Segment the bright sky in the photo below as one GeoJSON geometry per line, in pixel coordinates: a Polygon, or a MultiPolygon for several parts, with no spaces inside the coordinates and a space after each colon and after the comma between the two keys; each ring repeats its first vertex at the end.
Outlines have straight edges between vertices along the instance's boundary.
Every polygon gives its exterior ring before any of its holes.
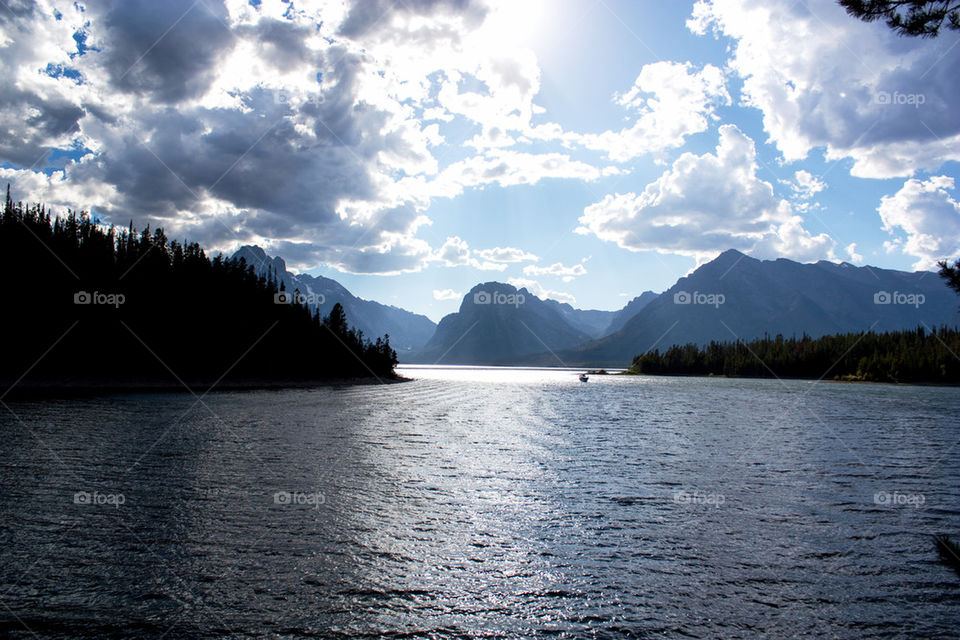
{"type": "Polygon", "coordinates": [[[960,206],[958,202],[960,34],[945,30],[938,39],[899,39],[882,24],[865,24],[850,17],[832,0],[503,0],[357,0],[289,3],[272,0],[17,1],[0,7],[0,179],[11,183],[15,198],[92,211],[106,222],[163,225],[171,237],[187,237],[224,252],[252,243],[286,259],[291,269],[335,278],[358,295],[426,314],[435,320],[456,309],[463,294],[479,281],[504,280],[582,308],[615,309],[648,288],[658,291],[728,247],[762,258],[824,259],[904,269],[930,268],[937,259],[960,256],[960,206]]]}

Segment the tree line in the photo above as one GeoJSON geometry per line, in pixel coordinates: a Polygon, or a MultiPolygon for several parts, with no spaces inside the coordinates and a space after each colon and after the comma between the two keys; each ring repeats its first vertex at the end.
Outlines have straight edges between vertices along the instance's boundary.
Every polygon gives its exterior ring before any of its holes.
{"type": "Polygon", "coordinates": [[[920,326],[919,329],[878,333],[870,332],[839,334],[814,339],[807,336],[799,338],[765,337],[745,342],[712,342],[701,347],[695,344],[675,345],[662,352],[655,350],[634,357],[630,373],[669,375],[712,375],[736,377],[830,379],[884,382],[937,383],[960,383],[960,333],[955,329],[942,327],[929,331],[920,326]]]}
{"type": "Polygon", "coordinates": [[[397,358],[387,336],[371,341],[350,327],[339,303],[326,318],[298,303],[286,303],[273,273],[258,276],[253,266],[217,255],[210,260],[197,242],[169,240],[162,228],[117,228],[100,224],[84,212],[55,216],[41,204],[28,206],[11,201],[9,186],[0,224],[0,294],[5,312],[0,315],[0,329],[4,338],[4,354],[0,362],[0,378],[10,383],[21,378],[37,381],[142,381],[293,380],[350,377],[392,377],[397,358]]]}

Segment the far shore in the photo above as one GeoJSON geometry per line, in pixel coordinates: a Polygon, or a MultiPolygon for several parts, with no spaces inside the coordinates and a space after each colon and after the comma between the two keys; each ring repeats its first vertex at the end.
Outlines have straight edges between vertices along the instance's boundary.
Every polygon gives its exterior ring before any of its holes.
{"type": "Polygon", "coordinates": [[[913,386],[958,387],[960,383],[921,381],[886,381],[866,380],[847,378],[825,378],[782,376],[730,376],[722,374],[693,374],[671,373],[639,373],[626,369],[614,375],[686,378],[718,378],[736,380],[740,379],[761,380],[794,380],[846,384],[913,386]]]}

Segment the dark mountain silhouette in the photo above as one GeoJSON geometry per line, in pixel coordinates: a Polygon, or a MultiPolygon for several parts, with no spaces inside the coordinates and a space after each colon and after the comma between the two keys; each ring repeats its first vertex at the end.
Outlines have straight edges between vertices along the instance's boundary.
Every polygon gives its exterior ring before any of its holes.
{"type": "MultiPolygon", "coordinates": [[[[761,261],[730,249],[685,277],[646,306],[615,333],[558,354],[568,364],[629,365],[633,357],[654,348],[662,350],[674,344],[721,342],[754,339],[768,334],[800,337],[805,334],[811,337],[871,330],[878,332],[938,326],[957,326],[959,319],[957,297],[934,272],[906,272],[822,261],[809,265],[785,259],[761,261]]],[[[553,355],[542,354],[532,362],[548,362],[553,355]]]]}
{"type": "Polygon", "coordinates": [[[617,332],[631,319],[651,302],[657,298],[659,294],[652,291],[645,291],[641,295],[634,298],[622,309],[614,313],[609,323],[600,336],[594,337],[602,337],[617,332]]]}
{"type": "Polygon", "coordinates": [[[304,303],[312,309],[318,309],[322,316],[328,314],[335,304],[341,304],[353,327],[369,336],[389,334],[392,347],[401,355],[423,347],[432,336],[437,325],[425,316],[413,313],[397,307],[385,305],[375,301],[358,298],[336,281],[326,277],[292,273],[287,270],[285,262],[281,257],[269,257],[261,247],[248,245],[242,247],[232,255],[234,259],[244,258],[247,264],[253,266],[258,275],[267,275],[272,273],[278,282],[283,282],[288,291],[299,290],[304,297],[304,303]]]}
{"type": "MultiPolygon", "coordinates": [[[[421,351],[410,355],[405,361],[444,364],[500,364],[518,362],[536,353],[569,348],[589,340],[589,335],[571,326],[557,309],[558,303],[543,301],[524,288],[518,290],[510,284],[488,282],[477,285],[465,295],[458,312],[448,315],[441,320],[433,337],[421,351]]],[[[554,358],[552,365],[562,364],[554,358]]]]}

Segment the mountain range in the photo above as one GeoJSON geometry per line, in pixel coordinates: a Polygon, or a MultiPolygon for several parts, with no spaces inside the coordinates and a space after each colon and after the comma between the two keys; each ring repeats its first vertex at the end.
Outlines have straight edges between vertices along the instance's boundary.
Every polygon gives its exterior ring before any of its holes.
{"type": "Polygon", "coordinates": [[[349,322],[370,338],[389,333],[401,362],[452,364],[525,364],[551,366],[628,366],[635,355],[656,348],[661,350],[676,344],[745,340],[770,335],[818,337],[838,333],[960,325],[957,297],[934,272],[907,272],[832,262],[801,263],[786,259],[760,260],[731,249],[680,279],[661,295],[647,290],[618,311],[578,310],[569,304],[536,297],[529,290],[498,282],[479,283],[464,296],[458,311],[444,317],[438,325],[422,315],[357,297],[333,279],[288,272],[283,258],[269,256],[258,246],[244,246],[234,254],[263,274],[272,273],[290,292],[297,290],[325,315],[337,301],[342,304],[349,322]]]}
{"type": "MultiPolygon", "coordinates": [[[[933,271],[913,273],[823,261],[807,264],[784,259],[761,261],[731,249],[682,278],[659,296],[647,291],[611,317],[605,335],[565,348],[585,332],[561,312],[549,317],[540,307],[556,310],[563,307],[554,301],[542,301],[521,289],[532,309],[528,312],[510,305],[476,305],[470,300],[477,288],[465,297],[459,312],[444,318],[427,347],[409,357],[415,361],[449,364],[521,364],[583,366],[629,366],[633,356],[655,348],[663,349],[676,344],[745,340],[770,335],[818,337],[838,333],[959,325],[958,298],[933,271]],[[536,343],[544,347],[537,354],[536,343]]],[[[511,291],[508,284],[484,283],[479,289],[511,291]]]]}
{"type": "MultiPolygon", "coordinates": [[[[434,361],[429,359],[432,349],[420,353],[435,336],[439,326],[425,316],[404,309],[357,297],[334,279],[302,273],[298,275],[288,271],[283,257],[270,257],[260,246],[244,245],[233,254],[232,259],[242,259],[260,275],[271,275],[291,293],[299,291],[305,303],[326,316],[338,301],[343,307],[349,324],[362,331],[368,339],[389,334],[391,343],[402,362],[434,361]]],[[[583,310],[552,300],[537,300],[536,307],[540,302],[559,316],[547,315],[563,335],[575,336],[574,340],[548,341],[551,347],[565,348],[610,334],[611,323],[624,321],[623,314],[638,311],[637,300],[655,298],[657,294],[646,292],[619,311],[583,310]]],[[[509,284],[488,283],[503,292],[517,290],[509,284]]],[[[554,331],[544,329],[539,322],[531,320],[544,335],[553,335],[554,331]]],[[[532,302],[535,297],[524,289],[523,294],[532,302]]],[[[490,340],[495,341],[494,332],[490,334],[490,340]]],[[[443,339],[445,328],[437,339],[443,339]]],[[[476,291],[486,285],[477,285],[476,291]]],[[[542,344],[537,351],[544,351],[542,344]]]]}
{"type": "MultiPolygon", "coordinates": [[[[869,330],[882,331],[960,324],[957,296],[935,272],[907,272],[823,261],[807,264],[785,259],[761,261],[734,250],[729,250],[681,279],[627,321],[621,329],[606,336],[557,355],[570,365],[626,365],[634,355],[656,348],[663,349],[674,344],[745,340],[770,335],[819,337],[825,335],[869,330]]],[[[550,359],[545,355],[539,359],[545,362],[550,359]]]]}

